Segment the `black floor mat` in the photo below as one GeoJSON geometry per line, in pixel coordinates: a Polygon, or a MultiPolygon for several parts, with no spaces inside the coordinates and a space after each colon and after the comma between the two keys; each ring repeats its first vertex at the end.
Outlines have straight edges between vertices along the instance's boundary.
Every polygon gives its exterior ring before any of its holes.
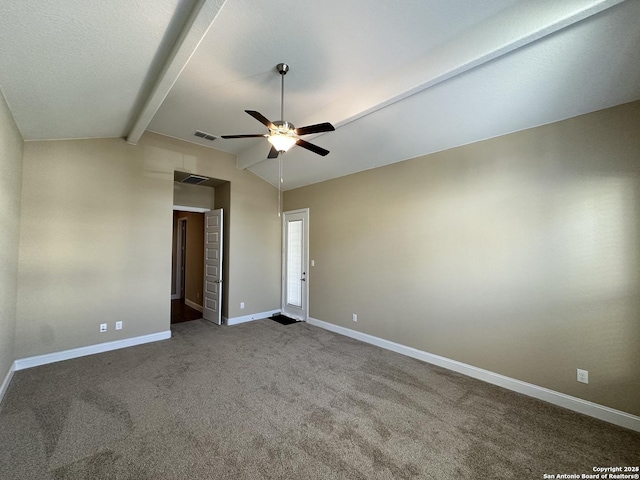
{"type": "Polygon", "coordinates": [[[281,314],[276,314],[269,318],[283,325],[288,325],[293,324],[298,322],[296,320],[281,314]]]}

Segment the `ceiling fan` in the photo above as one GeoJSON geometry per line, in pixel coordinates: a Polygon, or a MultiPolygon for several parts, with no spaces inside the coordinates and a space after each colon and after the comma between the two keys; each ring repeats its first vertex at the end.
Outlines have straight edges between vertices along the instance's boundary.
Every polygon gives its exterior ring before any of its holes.
{"type": "Polygon", "coordinates": [[[260,113],[252,110],[246,110],[244,111],[264,125],[269,129],[269,134],[263,134],[222,135],[221,138],[226,139],[264,137],[272,144],[271,150],[269,151],[268,158],[277,158],[279,153],[288,151],[293,145],[297,145],[321,156],[326,156],[330,151],[308,142],[298,137],[315,133],[334,131],[336,129],[328,122],[297,128],[292,124],[284,120],[284,77],[289,70],[289,65],[280,63],[275,67],[281,76],[281,120],[272,122],[260,113]]]}

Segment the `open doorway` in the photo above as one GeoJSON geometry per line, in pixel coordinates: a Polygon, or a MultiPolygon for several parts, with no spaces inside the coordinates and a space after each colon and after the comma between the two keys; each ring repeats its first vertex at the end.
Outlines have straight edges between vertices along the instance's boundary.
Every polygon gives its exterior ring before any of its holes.
{"type": "Polygon", "coordinates": [[[173,282],[171,309],[171,324],[202,318],[203,302],[203,279],[204,249],[203,245],[204,229],[204,214],[199,212],[192,212],[175,210],[173,216],[174,245],[172,262],[173,266],[173,282]]]}
{"type": "MultiPolygon", "coordinates": [[[[210,250],[205,244],[205,240],[212,235],[205,236],[207,217],[204,213],[222,209],[225,213],[224,217],[220,213],[222,239],[220,243],[228,246],[230,201],[230,182],[222,180],[175,171],[174,176],[174,196],[171,298],[171,324],[203,318],[203,310],[211,289],[211,277],[205,277],[205,255],[210,250]]],[[[229,257],[229,248],[225,247],[222,251],[222,269],[215,280],[222,293],[222,298],[218,298],[216,309],[224,322],[228,316],[228,288],[221,288],[224,277],[228,279],[229,257]]],[[[212,308],[209,301],[207,313],[212,308]]]]}

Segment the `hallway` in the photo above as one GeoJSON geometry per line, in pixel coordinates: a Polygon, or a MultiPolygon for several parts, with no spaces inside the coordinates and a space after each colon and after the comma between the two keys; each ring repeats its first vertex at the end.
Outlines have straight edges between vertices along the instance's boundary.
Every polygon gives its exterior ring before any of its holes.
{"type": "Polygon", "coordinates": [[[174,324],[198,319],[202,319],[202,313],[197,310],[186,305],[181,299],[176,299],[171,301],[171,324],[174,324]]]}

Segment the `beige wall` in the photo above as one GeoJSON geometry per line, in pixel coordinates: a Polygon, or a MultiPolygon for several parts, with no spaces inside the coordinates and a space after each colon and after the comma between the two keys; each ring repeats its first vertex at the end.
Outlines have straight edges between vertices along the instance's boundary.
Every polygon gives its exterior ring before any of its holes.
{"type": "Polygon", "coordinates": [[[14,343],[16,319],[18,257],[20,223],[23,144],[22,138],[3,96],[0,91],[0,271],[0,385],[3,382],[15,358],[14,353],[14,343]]]}
{"type": "Polygon", "coordinates": [[[196,207],[214,209],[215,199],[215,189],[211,187],[193,185],[176,182],[174,182],[174,195],[173,199],[174,205],[196,207]]]}
{"type": "Polygon", "coordinates": [[[317,262],[310,272],[310,316],[640,416],[640,277],[640,102],[626,105],[286,192],[284,196],[285,210],[310,207],[310,258],[317,262]],[[589,370],[590,385],[576,383],[576,368],[589,370]],[[351,322],[352,313],[358,313],[358,323],[351,322]]]}
{"type": "MultiPolygon", "coordinates": [[[[229,180],[231,184],[231,207],[234,213],[230,228],[233,245],[228,283],[230,303],[248,302],[242,315],[275,309],[279,303],[279,221],[277,215],[277,190],[250,172],[238,170],[232,155],[153,134],[146,134],[138,146],[129,145],[120,139],[26,142],[24,154],[16,342],[16,357],[20,358],[168,330],[170,319],[173,171],[178,170],[229,180]],[[109,332],[100,334],[97,325],[103,321],[109,324],[109,332]],[[124,321],[124,330],[115,332],[112,325],[119,320],[124,321]],[[258,263],[246,260],[258,257],[258,263]]],[[[230,316],[241,315],[231,304],[230,316]]]]}

